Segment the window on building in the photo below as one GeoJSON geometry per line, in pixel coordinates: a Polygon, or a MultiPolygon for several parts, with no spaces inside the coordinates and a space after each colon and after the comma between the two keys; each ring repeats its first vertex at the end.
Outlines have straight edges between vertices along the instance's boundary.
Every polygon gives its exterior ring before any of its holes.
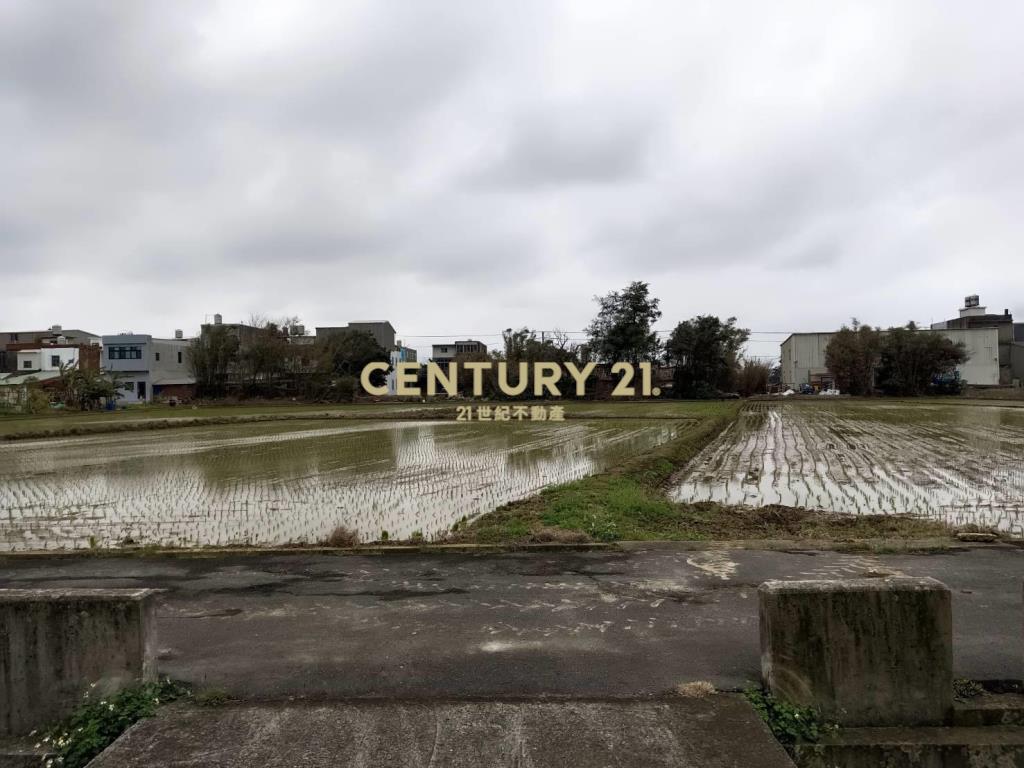
{"type": "Polygon", "coordinates": [[[158,362],[160,361],[160,355],[159,351],[154,353],[155,357],[155,361],[158,362]]]}
{"type": "Polygon", "coordinates": [[[59,355],[51,355],[51,367],[59,367],[61,362],[59,355]]]}
{"type": "Polygon", "coordinates": [[[177,351],[177,361],[179,365],[182,364],[183,360],[183,356],[181,351],[177,351]]]}
{"type": "Polygon", "coordinates": [[[112,346],[108,348],[108,359],[115,360],[134,359],[138,360],[142,359],[142,351],[140,346],[112,346]]]}
{"type": "Polygon", "coordinates": [[[32,368],[32,364],[31,360],[25,360],[23,363],[23,368],[26,369],[30,369],[32,368]]]}

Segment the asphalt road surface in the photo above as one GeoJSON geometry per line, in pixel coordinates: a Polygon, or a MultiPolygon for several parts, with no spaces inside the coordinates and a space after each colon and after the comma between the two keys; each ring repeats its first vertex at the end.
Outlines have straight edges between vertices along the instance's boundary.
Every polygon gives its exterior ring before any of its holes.
{"type": "Polygon", "coordinates": [[[628,551],[360,556],[305,554],[205,557],[0,559],[0,584],[11,587],[152,587],[161,589],[158,614],[160,671],[202,687],[220,687],[241,698],[326,700],[354,697],[446,698],[485,697],[639,697],[661,694],[680,682],[707,680],[722,689],[740,689],[759,679],[757,586],[767,579],[837,578],[899,574],[936,577],[953,591],[955,675],[979,679],[1021,679],[1024,551],[1008,546],[973,546],[936,554],[879,555],[797,551],[647,549],[628,551]]]}

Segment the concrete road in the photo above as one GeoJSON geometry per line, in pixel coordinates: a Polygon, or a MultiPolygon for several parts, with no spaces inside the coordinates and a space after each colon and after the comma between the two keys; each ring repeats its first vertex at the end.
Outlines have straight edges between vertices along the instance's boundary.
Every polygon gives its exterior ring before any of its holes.
{"type": "Polygon", "coordinates": [[[956,675],[982,679],[1021,678],[1023,551],[1007,546],[973,546],[938,554],[881,555],[737,550],[689,551],[672,547],[630,551],[468,555],[337,556],[304,554],[187,558],[120,558],[0,559],[0,584],[15,587],[154,587],[164,589],[158,613],[162,671],[200,686],[219,686],[242,698],[336,699],[343,697],[631,697],[656,695],[683,681],[707,680],[724,689],[739,689],[760,678],[756,586],[768,579],[834,578],[894,574],[936,577],[953,590],[956,675]]]}

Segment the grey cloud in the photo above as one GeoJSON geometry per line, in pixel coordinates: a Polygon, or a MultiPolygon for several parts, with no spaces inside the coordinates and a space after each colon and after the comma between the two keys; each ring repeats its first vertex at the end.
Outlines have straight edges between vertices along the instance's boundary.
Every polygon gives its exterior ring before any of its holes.
{"type": "Polygon", "coordinates": [[[581,184],[611,184],[625,182],[642,175],[646,164],[651,136],[651,125],[614,115],[614,105],[598,103],[585,105],[562,112],[556,120],[549,117],[524,117],[521,126],[512,128],[509,136],[490,162],[474,174],[474,179],[484,186],[532,188],[581,184]]]}
{"type": "Polygon", "coordinates": [[[62,323],[103,330],[190,327],[205,313],[302,315],[308,324],[387,315],[404,334],[485,330],[520,324],[581,328],[594,311],[591,296],[645,278],[664,299],[667,324],[699,310],[738,315],[750,328],[807,329],[855,314],[884,324],[946,314],[966,292],[1003,307],[1024,294],[1017,244],[1024,240],[1024,181],[1012,170],[1023,164],[1024,65],[1017,34],[1024,12],[1019,4],[995,2],[983,14],[960,4],[839,3],[820,9],[809,5],[779,26],[777,11],[760,4],[704,10],[661,4],[498,2],[336,3],[68,2],[9,1],[0,5],[0,273],[13,286],[0,303],[0,327],[62,323]],[[807,295],[800,307],[781,309],[774,296],[783,291],[807,295]],[[820,296],[829,282],[842,285],[846,306],[820,296]],[[89,270],[117,275],[117,301],[111,301],[110,284],[89,270]],[[35,286],[62,286],[60,306],[35,286]]]}

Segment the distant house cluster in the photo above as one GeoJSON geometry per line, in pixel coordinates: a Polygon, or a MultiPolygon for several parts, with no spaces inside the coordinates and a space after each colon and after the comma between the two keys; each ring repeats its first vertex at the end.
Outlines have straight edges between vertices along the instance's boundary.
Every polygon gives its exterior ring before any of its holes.
{"type": "MultiPolygon", "coordinates": [[[[192,340],[176,329],[169,338],[130,332],[104,335],[54,325],[44,330],[0,331],[0,406],[23,402],[25,390],[31,384],[52,390],[59,382],[62,372],[73,368],[101,373],[114,379],[119,392],[118,402],[128,404],[186,400],[196,395],[196,382],[189,356],[192,340]]],[[[389,320],[349,322],[345,325],[316,327],[314,335],[307,334],[304,325],[293,325],[274,331],[296,350],[295,361],[300,370],[312,366],[317,353],[314,346],[341,331],[367,332],[388,354],[393,369],[401,363],[417,363],[417,351],[396,338],[396,332],[389,320]]],[[[235,338],[239,352],[250,350],[267,330],[252,324],[224,322],[221,314],[215,314],[211,322],[200,325],[200,339],[217,330],[235,338]]],[[[434,360],[446,363],[461,355],[487,355],[487,347],[483,342],[468,340],[433,345],[434,360]]],[[[394,370],[388,376],[389,392],[396,392],[394,370]]]]}
{"type": "MultiPolygon", "coordinates": [[[[929,328],[921,329],[919,333],[936,333],[964,345],[968,358],[956,369],[960,379],[971,386],[996,386],[1019,385],[1024,379],[1024,323],[1014,323],[1012,314],[1007,309],[1000,314],[990,314],[980,303],[979,295],[967,296],[956,318],[931,324],[929,328]]],[[[781,345],[781,386],[796,389],[807,386],[817,389],[828,389],[833,386],[834,378],[826,364],[826,350],[835,332],[792,333],[781,345]]]]}

